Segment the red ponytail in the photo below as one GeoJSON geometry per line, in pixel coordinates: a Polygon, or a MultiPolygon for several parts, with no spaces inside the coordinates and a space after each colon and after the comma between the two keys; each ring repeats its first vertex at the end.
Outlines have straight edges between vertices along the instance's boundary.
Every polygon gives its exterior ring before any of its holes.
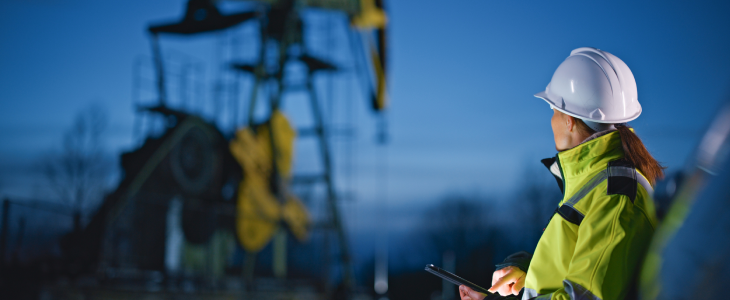
{"type": "MultiPolygon", "coordinates": [[[[625,158],[631,162],[654,186],[658,179],[664,178],[664,174],[663,170],[666,168],[653,158],[637,135],[624,123],[614,125],[620,135],[623,150],[625,154],[625,158]]],[[[575,118],[578,129],[589,135],[593,135],[596,131],[589,127],[581,119],[575,118]]]]}
{"type": "Polygon", "coordinates": [[[623,150],[625,154],[625,158],[631,162],[650,181],[652,185],[655,185],[656,180],[664,178],[664,171],[665,167],[658,163],[648,151],[638,136],[625,124],[615,124],[621,138],[623,150]]]}

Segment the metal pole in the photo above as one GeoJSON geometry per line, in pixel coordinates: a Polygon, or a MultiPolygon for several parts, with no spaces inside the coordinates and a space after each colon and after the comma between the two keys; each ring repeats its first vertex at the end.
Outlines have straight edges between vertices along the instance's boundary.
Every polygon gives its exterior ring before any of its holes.
{"type": "Polygon", "coordinates": [[[340,218],[339,210],[337,206],[337,197],[333,182],[332,173],[331,155],[327,138],[327,133],[325,129],[324,119],[316,96],[311,74],[307,80],[307,86],[310,93],[310,102],[316,125],[316,129],[319,139],[320,149],[325,172],[324,176],[327,188],[327,197],[328,207],[330,211],[330,216],[338,238],[343,270],[343,285],[349,290],[354,286],[349,249],[343,225],[340,218]]]}
{"type": "Polygon", "coordinates": [[[155,66],[157,71],[157,85],[159,96],[159,105],[164,106],[166,105],[167,97],[165,88],[164,73],[163,63],[163,59],[159,43],[158,35],[155,33],[153,33],[151,42],[152,42],[153,53],[155,66]]]}
{"type": "Polygon", "coordinates": [[[246,291],[253,291],[253,284],[254,274],[256,262],[256,258],[257,254],[253,252],[248,252],[247,250],[245,260],[242,267],[242,273],[246,291]]]}
{"type": "Polygon", "coordinates": [[[258,71],[259,69],[263,70],[265,68],[257,65],[254,75],[254,81],[249,104],[248,113],[248,126],[252,128],[256,124],[254,119],[255,115],[256,103],[258,95],[258,91],[260,80],[258,71]]]}
{"type": "Polygon", "coordinates": [[[256,124],[254,119],[259,86],[262,81],[265,85],[267,76],[268,76],[266,68],[267,42],[268,38],[265,21],[260,22],[261,29],[260,38],[261,47],[259,50],[259,62],[254,71],[254,80],[251,97],[248,110],[248,126],[252,128],[256,124]]]}

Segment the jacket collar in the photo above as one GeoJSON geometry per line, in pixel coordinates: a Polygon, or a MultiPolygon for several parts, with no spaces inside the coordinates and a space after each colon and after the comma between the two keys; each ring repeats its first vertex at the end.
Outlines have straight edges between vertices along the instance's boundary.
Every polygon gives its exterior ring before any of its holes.
{"type": "Polygon", "coordinates": [[[554,158],[544,159],[541,161],[550,171],[555,177],[562,192],[565,193],[565,181],[579,183],[572,179],[585,178],[590,175],[605,169],[607,165],[607,161],[623,157],[623,152],[619,133],[615,130],[608,130],[593,134],[576,147],[559,152],[554,158]]]}
{"type": "Polygon", "coordinates": [[[623,156],[620,135],[616,130],[588,140],[573,148],[558,153],[557,155],[564,180],[568,180],[573,177],[578,176],[584,176],[595,171],[600,171],[606,168],[606,164],[605,157],[623,156]]]}

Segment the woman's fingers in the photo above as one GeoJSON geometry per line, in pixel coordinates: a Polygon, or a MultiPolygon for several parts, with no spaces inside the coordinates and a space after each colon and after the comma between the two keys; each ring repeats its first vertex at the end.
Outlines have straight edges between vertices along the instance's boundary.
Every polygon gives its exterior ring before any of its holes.
{"type": "Polygon", "coordinates": [[[471,296],[472,289],[464,285],[460,285],[459,287],[460,297],[461,295],[461,300],[474,300],[471,296]]]}
{"type": "Polygon", "coordinates": [[[459,292],[461,299],[462,300],[480,300],[485,299],[486,295],[475,291],[468,287],[464,285],[460,285],[459,288],[459,292]]]}
{"type": "Polygon", "coordinates": [[[512,293],[513,284],[521,277],[521,272],[512,271],[506,274],[499,279],[492,286],[489,290],[491,292],[499,292],[501,296],[505,296],[512,293]]]}
{"type": "Polygon", "coordinates": [[[495,284],[497,280],[503,276],[503,274],[502,274],[504,269],[500,269],[493,272],[493,275],[491,284],[494,285],[494,282],[495,284]]]}
{"type": "Polygon", "coordinates": [[[516,281],[512,287],[512,294],[517,295],[519,294],[520,290],[524,287],[525,281],[525,276],[524,272],[516,281]]]}
{"type": "Polygon", "coordinates": [[[502,277],[510,271],[512,267],[506,267],[499,270],[496,270],[493,274],[493,276],[491,284],[493,285],[502,277]]]}
{"type": "Polygon", "coordinates": [[[460,285],[459,288],[460,299],[463,300],[472,300],[468,297],[468,293],[466,289],[467,287],[464,285],[460,285]]]}
{"type": "Polygon", "coordinates": [[[515,275],[513,272],[508,272],[510,273],[505,274],[497,280],[496,281],[489,290],[490,292],[494,292],[491,290],[495,290],[499,287],[503,285],[511,283],[512,280],[515,275]]]}
{"type": "Polygon", "coordinates": [[[500,295],[505,296],[510,295],[512,292],[512,287],[513,283],[508,283],[499,287],[498,290],[497,290],[500,295]]]}

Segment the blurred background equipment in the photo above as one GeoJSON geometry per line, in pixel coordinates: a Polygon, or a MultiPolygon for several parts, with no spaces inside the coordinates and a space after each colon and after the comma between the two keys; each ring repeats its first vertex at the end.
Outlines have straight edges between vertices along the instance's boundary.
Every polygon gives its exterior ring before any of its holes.
{"type": "MultiPolygon", "coordinates": [[[[381,0],[244,1],[241,12],[225,13],[219,8],[223,1],[189,0],[181,21],[148,27],[152,48],[156,91],[154,100],[137,99],[137,134],[144,138],[138,148],[121,155],[123,177],[115,190],[107,195],[86,226],[69,233],[63,246],[68,266],[59,271],[60,278],[73,277],[74,284],[68,285],[58,280],[50,280],[44,286],[45,295],[55,299],[82,297],[98,298],[167,297],[190,293],[208,297],[236,297],[276,299],[349,299],[369,297],[355,280],[348,240],[340,206],[344,198],[333,174],[335,163],[330,139],[344,133],[333,124],[333,103],[353,101],[353,97],[337,98],[330,92],[324,98],[316,79],[355,73],[361,89],[380,124],[387,106],[386,79],[386,14],[381,0]],[[253,55],[233,55],[234,59],[218,62],[229,66],[218,71],[235,79],[227,86],[219,81],[213,121],[204,116],[205,104],[190,94],[200,76],[195,60],[187,57],[177,65],[163,49],[163,36],[188,37],[223,33],[239,34],[231,30],[242,26],[256,28],[258,34],[239,36],[238,43],[256,46],[253,55]],[[326,30],[344,30],[349,54],[347,64],[312,49],[317,40],[306,36],[327,33],[306,21],[305,14],[314,14],[328,20],[326,30]],[[297,115],[307,115],[310,122],[295,122],[287,116],[287,102],[304,101],[306,112],[297,111],[297,115]],[[296,157],[297,140],[313,140],[317,150],[309,157],[296,157]],[[299,162],[314,162],[316,173],[301,174],[294,166],[299,162]],[[220,103],[223,93],[228,93],[229,107],[221,108],[220,103]],[[239,89],[243,78],[250,78],[250,90],[239,89]]],[[[228,52],[244,51],[234,45],[224,46],[228,52]]],[[[135,77],[138,90],[144,79],[135,77]]],[[[381,125],[379,135],[384,137],[386,128],[381,125]]],[[[354,128],[346,128],[344,135],[351,134],[354,128]]],[[[0,248],[5,249],[4,232],[0,248]]]]}
{"type": "Polygon", "coordinates": [[[730,249],[730,240],[727,235],[730,230],[730,223],[726,217],[730,210],[728,187],[730,181],[730,102],[726,101],[709,126],[683,171],[668,178],[658,186],[657,209],[662,221],[654,236],[652,243],[645,259],[640,278],[641,299],[668,299],[715,298],[728,293],[722,288],[730,284],[730,260],[727,253],[730,249]]]}

